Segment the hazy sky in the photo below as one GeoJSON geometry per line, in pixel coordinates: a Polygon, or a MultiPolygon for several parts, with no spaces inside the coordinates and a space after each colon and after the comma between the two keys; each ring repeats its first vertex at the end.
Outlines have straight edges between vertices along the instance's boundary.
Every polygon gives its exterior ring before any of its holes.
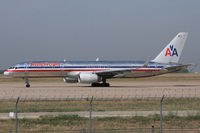
{"type": "MultiPolygon", "coordinates": [[[[25,61],[34,60],[94,60],[98,57],[103,60],[145,60],[149,57],[154,58],[171,40],[178,32],[185,31],[190,33],[180,61],[182,63],[194,63],[199,64],[200,58],[199,54],[200,52],[200,0],[17,0],[13,1],[9,0],[0,0],[0,69],[4,69],[13,64],[25,61]]],[[[194,71],[200,71],[199,65],[194,71]]]]}

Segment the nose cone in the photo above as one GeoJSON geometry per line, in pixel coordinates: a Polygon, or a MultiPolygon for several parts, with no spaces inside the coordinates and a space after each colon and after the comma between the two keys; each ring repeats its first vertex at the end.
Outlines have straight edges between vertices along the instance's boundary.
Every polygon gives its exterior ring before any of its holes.
{"type": "Polygon", "coordinates": [[[7,69],[4,73],[4,76],[11,76],[11,72],[8,72],[7,69]]]}

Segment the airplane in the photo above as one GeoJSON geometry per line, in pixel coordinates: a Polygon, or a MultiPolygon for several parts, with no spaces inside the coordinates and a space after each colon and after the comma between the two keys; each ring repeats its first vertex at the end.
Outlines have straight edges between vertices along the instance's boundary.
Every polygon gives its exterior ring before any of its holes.
{"type": "Polygon", "coordinates": [[[92,87],[108,87],[111,85],[105,81],[108,79],[115,78],[130,78],[149,77],[169,73],[178,71],[186,68],[192,64],[182,65],[184,64],[179,64],[179,60],[186,40],[188,35],[188,32],[179,32],[173,39],[153,60],[149,59],[145,61],[102,61],[98,59],[95,61],[65,61],[67,60],[61,61],[30,61],[16,64],[12,66],[4,72],[4,75],[13,78],[24,78],[26,85],[26,87],[30,87],[29,78],[42,78],[59,77],[63,78],[64,82],[69,83],[84,83],[91,84],[92,87]]]}

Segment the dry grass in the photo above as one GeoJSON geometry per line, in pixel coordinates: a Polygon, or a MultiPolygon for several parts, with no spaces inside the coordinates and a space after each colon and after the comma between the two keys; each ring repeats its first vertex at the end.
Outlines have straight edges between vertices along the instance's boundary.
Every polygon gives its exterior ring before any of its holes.
{"type": "MultiPolygon", "coordinates": [[[[85,100],[81,100],[53,101],[33,101],[19,102],[18,108],[19,112],[65,112],[84,111],[88,111],[89,109],[89,101],[85,100]]],[[[158,100],[153,100],[141,99],[139,100],[94,100],[93,103],[93,111],[155,111],[159,110],[160,101],[158,100]]],[[[175,111],[180,110],[178,111],[191,110],[200,110],[200,99],[165,99],[163,105],[163,110],[168,111],[175,111]]],[[[1,103],[0,101],[0,112],[3,113],[13,112],[15,108],[15,102],[7,102],[2,101],[1,103]]]]}
{"type": "MultiPolygon", "coordinates": [[[[84,128],[88,129],[89,125],[89,121],[87,118],[83,118],[76,115],[62,115],[55,117],[47,116],[36,119],[20,119],[19,122],[19,130],[24,131],[29,131],[48,130],[80,130],[84,128]]],[[[157,115],[152,115],[154,116],[142,117],[137,116],[133,117],[116,117],[98,118],[94,118],[92,122],[93,122],[93,129],[121,129],[146,128],[150,128],[154,124],[155,128],[159,128],[159,116],[157,115]]],[[[196,129],[200,128],[200,116],[198,115],[194,117],[179,117],[172,115],[168,115],[163,118],[163,128],[187,128],[192,129],[196,128],[196,129]]],[[[8,119],[10,120],[0,120],[0,130],[5,131],[9,132],[10,128],[14,129],[15,122],[16,121],[8,119]]]]}

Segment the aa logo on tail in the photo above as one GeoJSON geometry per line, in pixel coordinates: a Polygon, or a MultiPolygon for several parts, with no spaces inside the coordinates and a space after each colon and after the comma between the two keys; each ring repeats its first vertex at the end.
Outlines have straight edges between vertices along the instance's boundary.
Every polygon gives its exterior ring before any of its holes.
{"type": "Polygon", "coordinates": [[[170,48],[167,48],[165,55],[165,56],[169,56],[167,55],[172,56],[178,56],[178,54],[177,49],[172,46],[174,45],[170,45],[170,48]]]}

